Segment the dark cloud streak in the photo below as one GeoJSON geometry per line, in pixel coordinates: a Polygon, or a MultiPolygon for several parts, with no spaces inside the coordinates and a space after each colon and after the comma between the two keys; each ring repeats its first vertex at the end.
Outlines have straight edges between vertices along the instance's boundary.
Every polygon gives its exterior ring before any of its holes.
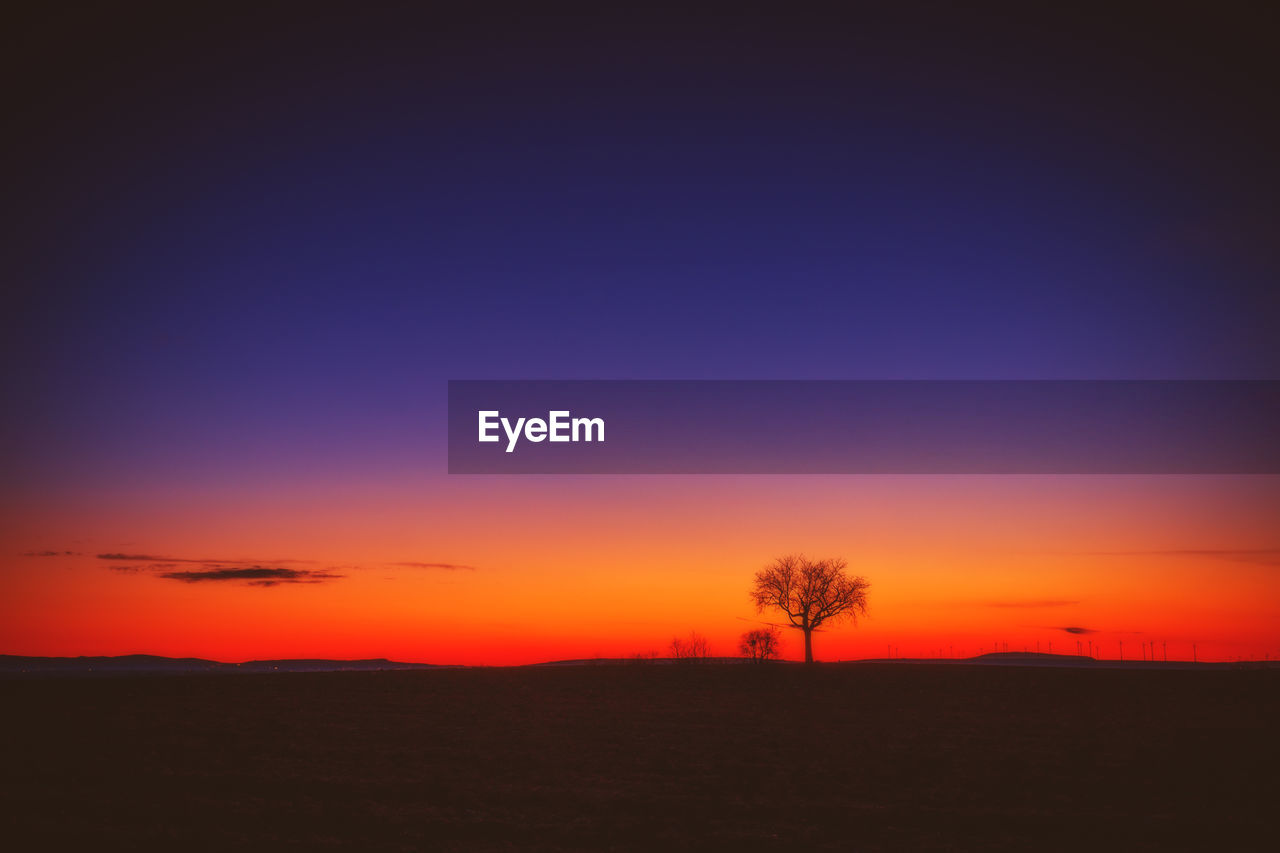
{"type": "Polygon", "coordinates": [[[266,562],[281,564],[309,564],[317,562],[313,560],[283,559],[264,560],[246,559],[219,559],[207,558],[203,559],[181,558],[140,554],[110,553],[96,554],[97,559],[109,561],[121,561],[163,563],[187,563],[207,565],[217,564],[230,565],[254,565],[266,562]]]}
{"type": "MultiPolygon", "coordinates": [[[[122,573],[148,572],[159,578],[189,584],[212,582],[235,582],[262,587],[284,584],[313,584],[346,577],[345,571],[368,568],[360,565],[340,566],[329,565],[315,568],[287,568],[290,564],[317,565],[319,561],[291,559],[253,560],[224,560],[183,558],[141,553],[107,552],[94,555],[97,559],[107,562],[110,570],[122,573]]],[[[441,571],[475,571],[475,566],[441,562],[403,561],[394,563],[374,564],[370,567],[386,566],[441,571]]]]}
{"type": "Polygon", "coordinates": [[[1079,553],[1089,556],[1137,556],[1202,557],[1223,559],[1234,562],[1243,562],[1264,565],[1280,565],[1280,548],[1241,549],[1233,548],[1224,548],[1220,549],[1166,549],[1144,550],[1092,551],[1079,553]]]}
{"type": "Polygon", "coordinates": [[[161,578],[188,583],[195,583],[211,581],[242,581],[257,586],[272,586],[283,583],[317,583],[343,577],[343,575],[325,571],[302,570],[274,567],[251,566],[253,567],[221,567],[198,570],[172,571],[159,574],[161,578]]]}

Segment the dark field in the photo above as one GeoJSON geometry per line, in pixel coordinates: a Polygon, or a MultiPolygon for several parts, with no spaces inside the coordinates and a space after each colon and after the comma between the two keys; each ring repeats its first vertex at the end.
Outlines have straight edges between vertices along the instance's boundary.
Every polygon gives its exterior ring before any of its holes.
{"type": "Polygon", "coordinates": [[[0,680],[4,692],[3,833],[23,849],[227,849],[723,849],[1124,848],[1274,849],[1280,750],[1280,671],[1130,671],[862,664],[821,666],[647,665],[352,673],[0,680]]]}

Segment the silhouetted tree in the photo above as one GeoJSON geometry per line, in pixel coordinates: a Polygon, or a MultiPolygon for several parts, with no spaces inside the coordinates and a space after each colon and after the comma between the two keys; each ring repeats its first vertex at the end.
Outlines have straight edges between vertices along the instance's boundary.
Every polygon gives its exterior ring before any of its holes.
{"type": "Polygon", "coordinates": [[[780,644],[780,635],[776,628],[765,628],[746,631],[740,638],[739,650],[742,655],[760,663],[777,658],[780,644]]]}
{"type": "Polygon", "coordinates": [[[709,654],[709,646],[706,638],[692,630],[686,638],[673,638],[670,644],[671,656],[678,660],[691,662],[707,658],[709,654]]]}
{"type": "Polygon", "coordinates": [[[847,618],[856,621],[857,614],[866,614],[866,591],[870,586],[862,577],[848,575],[846,562],[842,559],[810,560],[798,554],[779,558],[756,574],[750,595],[760,612],[776,608],[786,615],[791,625],[804,633],[805,663],[812,663],[812,632],[827,622],[847,618]]]}

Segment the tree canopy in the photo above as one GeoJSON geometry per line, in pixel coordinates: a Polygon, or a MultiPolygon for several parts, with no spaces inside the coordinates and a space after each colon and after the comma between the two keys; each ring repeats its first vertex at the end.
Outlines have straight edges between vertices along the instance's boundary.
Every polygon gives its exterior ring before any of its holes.
{"type": "Polygon", "coordinates": [[[790,625],[805,633],[805,662],[812,662],[812,632],[825,623],[848,619],[855,621],[858,615],[865,615],[867,607],[867,590],[870,585],[864,578],[848,574],[846,561],[840,558],[812,560],[800,555],[789,555],[776,559],[773,563],[756,573],[750,595],[760,612],[778,609],[788,618],[790,625]]]}

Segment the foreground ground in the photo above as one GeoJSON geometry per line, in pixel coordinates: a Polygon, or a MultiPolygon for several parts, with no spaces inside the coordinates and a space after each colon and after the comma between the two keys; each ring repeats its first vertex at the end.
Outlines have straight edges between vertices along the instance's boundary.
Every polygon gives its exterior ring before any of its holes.
{"type": "Polygon", "coordinates": [[[942,849],[1133,848],[1269,849],[1274,837],[1280,743],[1280,671],[1124,671],[861,664],[820,666],[650,665],[309,674],[22,679],[0,681],[5,758],[0,769],[4,837],[27,842],[11,849],[291,849],[942,849]]]}

